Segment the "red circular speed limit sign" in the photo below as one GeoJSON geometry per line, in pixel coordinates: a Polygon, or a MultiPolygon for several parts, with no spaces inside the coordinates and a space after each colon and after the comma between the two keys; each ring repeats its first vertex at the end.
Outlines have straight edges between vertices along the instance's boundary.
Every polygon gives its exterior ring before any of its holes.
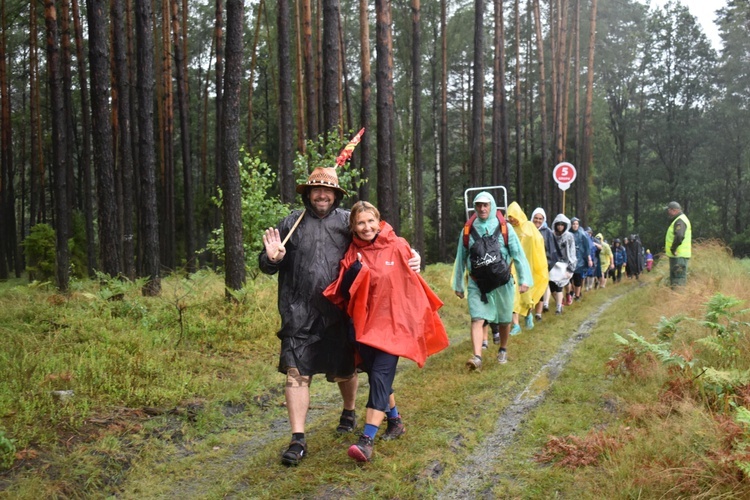
{"type": "Polygon", "coordinates": [[[575,179],[577,174],[576,169],[571,163],[565,162],[561,162],[554,167],[553,172],[553,178],[561,190],[567,190],[575,179]]]}

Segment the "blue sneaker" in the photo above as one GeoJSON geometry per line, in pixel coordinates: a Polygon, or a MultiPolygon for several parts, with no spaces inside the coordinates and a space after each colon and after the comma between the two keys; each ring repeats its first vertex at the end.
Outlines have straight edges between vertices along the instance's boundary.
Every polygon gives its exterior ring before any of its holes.
{"type": "Polygon", "coordinates": [[[513,336],[517,335],[521,333],[521,329],[520,325],[514,323],[510,331],[510,335],[513,336]]]}
{"type": "Polygon", "coordinates": [[[528,330],[533,329],[534,327],[533,315],[530,312],[526,317],[525,321],[525,325],[528,330]]]}

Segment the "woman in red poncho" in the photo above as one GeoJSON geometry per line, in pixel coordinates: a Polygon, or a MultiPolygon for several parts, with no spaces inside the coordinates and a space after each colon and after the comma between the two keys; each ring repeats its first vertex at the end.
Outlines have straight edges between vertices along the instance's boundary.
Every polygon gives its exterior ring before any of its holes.
{"type": "Polygon", "coordinates": [[[339,278],[323,292],[327,298],[347,311],[353,322],[358,354],[361,361],[359,367],[368,374],[370,390],[367,405],[365,428],[357,443],[348,449],[349,456],[362,463],[371,460],[374,439],[379,426],[387,415],[388,423],[383,439],[395,439],[406,431],[395,404],[392,388],[399,356],[414,360],[422,368],[427,357],[449,346],[447,335],[437,311],[443,304],[420,276],[408,267],[407,262],[413,253],[406,240],[397,236],[387,222],[381,221],[379,211],[370,203],[361,200],[351,208],[350,227],[353,233],[353,240],[341,263],[339,278]]]}

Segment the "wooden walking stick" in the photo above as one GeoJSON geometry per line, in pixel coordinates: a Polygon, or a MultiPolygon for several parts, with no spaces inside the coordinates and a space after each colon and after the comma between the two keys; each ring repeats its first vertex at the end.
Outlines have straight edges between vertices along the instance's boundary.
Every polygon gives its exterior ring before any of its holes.
{"type": "MultiPolygon", "coordinates": [[[[303,210],[301,214],[296,221],[289,232],[283,240],[280,246],[284,246],[287,242],[296,229],[303,218],[307,210],[303,210]]],[[[271,259],[274,261],[280,252],[280,250],[278,247],[277,250],[271,259]]]]}

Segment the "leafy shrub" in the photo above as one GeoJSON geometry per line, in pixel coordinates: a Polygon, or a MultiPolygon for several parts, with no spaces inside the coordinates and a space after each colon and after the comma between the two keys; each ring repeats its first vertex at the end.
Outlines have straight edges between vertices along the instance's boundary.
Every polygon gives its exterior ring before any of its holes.
{"type": "MultiPolygon", "coordinates": [[[[281,202],[278,197],[270,195],[276,176],[269,165],[261,160],[259,156],[251,156],[242,149],[241,154],[240,175],[242,198],[243,242],[246,262],[253,263],[263,246],[261,236],[264,229],[276,225],[280,219],[289,214],[289,207],[281,202]]],[[[203,251],[210,251],[221,258],[224,254],[224,238],[223,225],[213,231],[213,236],[203,251]]],[[[213,201],[221,208],[223,200],[223,195],[220,189],[218,195],[213,201]]]]}
{"type": "Polygon", "coordinates": [[[24,239],[23,244],[25,251],[27,265],[26,269],[29,274],[30,280],[46,281],[54,277],[55,273],[56,255],[55,247],[56,243],[55,231],[49,224],[41,223],[33,226],[30,230],[29,236],[24,239]]]}
{"type": "Polygon", "coordinates": [[[0,429],[0,468],[6,468],[10,466],[14,462],[16,449],[14,439],[7,438],[4,431],[0,429]]]}

